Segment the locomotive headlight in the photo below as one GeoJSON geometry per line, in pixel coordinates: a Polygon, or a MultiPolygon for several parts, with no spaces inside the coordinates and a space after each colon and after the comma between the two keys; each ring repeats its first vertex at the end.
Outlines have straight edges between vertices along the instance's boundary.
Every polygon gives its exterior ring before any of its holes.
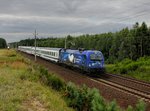
{"type": "Polygon", "coordinates": [[[90,67],[93,65],[89,64],[89,68],[90,67]]]}
{"type": "Polygon", "coordinates": [[[94,64],[96,63],[92,63],[92,66],[96,65],[94,64]]]}
{"type": "Polygon", "coordinates": [[[102,63],[98,62],[99,65],[102,65],[100,64],[102,63]]]}

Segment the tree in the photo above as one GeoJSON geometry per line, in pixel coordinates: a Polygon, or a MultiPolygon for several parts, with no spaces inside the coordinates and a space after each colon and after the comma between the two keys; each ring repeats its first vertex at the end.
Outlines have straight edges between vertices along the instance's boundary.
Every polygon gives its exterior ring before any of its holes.
{"type": "MultiPolygon", "coordinates": [[[[67,40],[67,43],[66,41],[67,48],[77,48],[75,49],[81,48],[99,50],[102,52],[107,62],[112,63],[123,60],[125,58],[129,58],[133,60],[137,60],[139,57],[146,56],[150,56],[150,27],[149,29],[145,22],[141,23],[143,24],[139,24],[138,22],[133,25],[133,28],[125,28],[117,32],[111,33],[112,32],[99,34],[92,35],[86,34],[75,37],[69,35],[65,38],[55,38],[51,37],[47,38],[41,38],[37,40],[37,43],[39,47],[58,47],[63,48],[65,45],[65,40],[67,40]]],[[[34,46],[34,39],[25,39],[27,40],[22,40],[17,44],[22,45],[27,45],[34,46]]],[[[17,43],[14,43],[14,47],[15,45],[17,43]]]]}
{"type": "Polygon", "coordinates": [[[6,48],[7,46],[6,40],[2,38],[0,38],[0,48],[6,48]]]}

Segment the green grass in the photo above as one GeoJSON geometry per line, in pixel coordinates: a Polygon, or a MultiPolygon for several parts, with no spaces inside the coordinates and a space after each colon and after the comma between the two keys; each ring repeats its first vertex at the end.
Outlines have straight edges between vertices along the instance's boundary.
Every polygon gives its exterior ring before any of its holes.
{"type": "MultiPolygon", "coordinates": [[[[113,111],[124,111],[119,107],[115,101],[110,102],[106,102],[97,89],[93,89],[86,87],[88,86],[79,87],[74,84],[70,83],[66,83],[60,78],[54,74],[49,73],[48,70],[41,66],[32,62],[28,59],[23,58],[22,56],[13,50],[0,50],[0,111],[25,111],[29,110],[34,111],[73,111],[73,109],[79,111],[113,111]]],[[[139,102],[135,108],[131,107],[128,108],[127,111],[145,111],[145,105],[143,101],[139,102]]],[[[112,65],[110,68],[111,69],[112,65]]]]}
{"type": "Polygon", "coordinates": [[[143,57],[141,58],[136,61],[134,61],[127,59],[124,60],[115,64],[107,64],[106,67],[106,71],[110,73],[119,74],[121,74],[125,76],[128,76],[136,78],[140,80],[142,80],[150,82],[150,57],[143,57]]]}
{"type": "Polygon", "coordinates": [[[26,62],[26,60],[14,51],[12,50],[0,50],[0,111],[25,111],[29,110],[40,111],[46,111],[50,110],[51,111],[72,111],[72,109],[67,107],[67,105],[65,101],[63,100],[62,95],[58,92],[54,90],[51,89],[51,88],[40,83],[38,76],[35,76],[38,72],[34,69],[28,59],[26,62]]]}

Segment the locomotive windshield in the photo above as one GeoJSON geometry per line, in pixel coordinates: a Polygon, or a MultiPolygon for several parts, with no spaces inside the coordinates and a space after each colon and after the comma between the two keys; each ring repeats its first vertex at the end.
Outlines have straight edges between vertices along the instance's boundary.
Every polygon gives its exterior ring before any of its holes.
{"type": "Polygon", "coordinates": [[[100,53],[95,53],[90,55],[90,60],[97,61],[101,61],[102,59],[102,57],[100,53]]]}

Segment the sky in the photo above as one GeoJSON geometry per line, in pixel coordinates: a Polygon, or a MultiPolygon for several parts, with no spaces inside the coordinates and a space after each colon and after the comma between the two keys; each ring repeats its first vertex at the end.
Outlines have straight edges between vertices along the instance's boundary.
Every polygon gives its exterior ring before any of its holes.
{"type": "Polygon", "coordinates": [[[108,32],[115,32],[120,30],[126,27],[132,27],[136,22],[140,23],[144,21],[150,26],[150,0],[0,0],[0,37],[5,38],[8,43],[18,41],[29,38],[34,38],[33,34],[35,29],[37,30],[39,38],[44,37],[63,37],[69,34],[75,36],[82,34],[96,34],[108,32]]]}

